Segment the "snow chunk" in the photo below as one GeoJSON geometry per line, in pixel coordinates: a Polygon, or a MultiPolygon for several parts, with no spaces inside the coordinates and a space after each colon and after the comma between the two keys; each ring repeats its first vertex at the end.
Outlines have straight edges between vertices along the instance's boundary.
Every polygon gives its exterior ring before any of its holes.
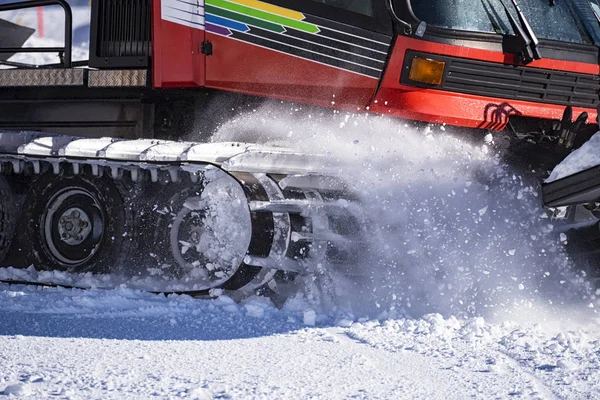
{"type": "Polygon", "coordinates": [[[215,398],[210,390],[203,388],[195,388],[193,389],[189,389],[186,394],[188,398],[198,400],[211,400],[215,398]]]}
{"type": "Polygon", "coordinates": [[[346,318],[342,318],[336,322],[336,325],[339,327],[347,328],[352,326],[353,322],[352,320],[346,318]]]}
{"type": "Polygon", "coordinates": [[[16,383],[18,384],[8,385],[0,394],[7,396],[12,397],[12,396],[20,398],[32,395],[33,390],[30,384],[16,383]]]}
{"type": "Polygon", "coordinates": [[[271,311],[275,312],[275,307],[269,298],[255,296],[244,300],[243,306],[246,310],[247,315],[251,317],[258,318],[263,318],[267,312],[271,311]]]}
{"type": "Polygon", "coordinates": [[[316,312],[313,310],[309,310],[304,312],[303,321],[304,325],[313,326],[316,324],[316,312]]]}
{"type": "Polygon", "coordinates": [[[570,371],[578,369],[578,365],[572,361],[571,360],[561,359],[557,361],[557,367],[560,368],[567,370],[571,370],[570,371]]]}

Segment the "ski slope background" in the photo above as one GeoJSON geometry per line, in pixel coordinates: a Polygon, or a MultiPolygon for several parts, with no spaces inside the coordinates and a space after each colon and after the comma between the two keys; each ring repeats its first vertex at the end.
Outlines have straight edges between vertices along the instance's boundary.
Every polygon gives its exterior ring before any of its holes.
{"type": "MultiPolygon", "coordinates": [[[[0,18],[36,30],[32,37],[25,43],[25,47],[47,46],[48,47],[64,45],[64,26],[65,16],[62,7],[58,6],[42,7],[39,13],[37,8],[0,12],[0,18]]],[[[68,1],[72,6],[72,12],[73,18],[72,23],[73,33],[72,38],[74,46],[72,56],[74,61],[87,60],[89,42],[90,18],[90,7],[81,6],[82,1],[68,1]]],[[[55,54],[29,54],[23,53],[12,56],[11,61],[39,64],[58,63],[60,58],[55,54]]],[[[2,0],[0,4],[5,4],[10,1],[2,0]]]]}
{"type": "MultiPolygon", "coordinates": [[[[304,151],[322,153],[342,163],[339,173],[353,182],[356,191],[361,194],[369,222],[369,250],[359,262],[365,276],[353,285],[340,281],[336,306],[331,307],[302,291],[278,309],[268,299],[255,297],[236,303],[224,294],[209,301],[184,296],[157,296],[123,287],[105,292],[0,285],[0,394],[15,398],[199,398],[365,398],[600,398],[600,337],[596,293],[564,252],[565,237],[558,232],[540,205],[537,184],[505,164],[499,139],[491,136],[465,138],[438,127],[417,129],[386,118],[294,107],[273,102],[258,110],[249,110],[220,128],[212,140],[240,140],[283,145],[304,151]]],[[[29,44],[61,42],[62,37],[31,38],[29,44]]],[[[50,56],[34,60],[40,64],[52,61],[50,56]]],[[[77,53],[85,58],[85,45],[77,53]]]]}

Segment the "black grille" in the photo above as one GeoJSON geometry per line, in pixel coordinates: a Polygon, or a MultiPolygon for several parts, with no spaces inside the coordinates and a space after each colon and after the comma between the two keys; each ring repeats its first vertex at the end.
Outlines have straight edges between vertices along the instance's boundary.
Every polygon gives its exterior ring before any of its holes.
{"type": "Polygon", "coordinates": [[[90,56],[90,63],[95,67],[113,67],[118,68],[147,66],[151,50],[151,0],[93,0],[92,5],[91,48],[95,51],[90,56]]]}
{"type": "Polygon", "coordinates": [[[408,85],[426,87],[461,93],[508,99],[563,105],[568,105],[595,109],[600,102],[600,76],[596,75],[556,71],[544,69],[518,66],[425,54],[409,51],[405,60],[402,82],[408,85]],[[446,67],[442,85],[433,87],[412,82],[407,78],[412,59],[416,56],[425,57],[446,62],[446,67]]]}

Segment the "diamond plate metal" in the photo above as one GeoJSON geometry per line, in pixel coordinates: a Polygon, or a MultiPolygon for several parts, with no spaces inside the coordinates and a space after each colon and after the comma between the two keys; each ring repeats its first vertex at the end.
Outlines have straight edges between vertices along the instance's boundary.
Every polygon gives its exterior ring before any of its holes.
{"type": "Polygon", "coordinates": [[[80,69],[0,69],[0,87],[19,87],[52,86],[82,86],[84,83],[84,70],[80,69]]]}
{"type": "Polygon", "coordinates": [[[147,85],[147,70],[93,70],[89,71],[89,87],[143,87],[147,85]]]}

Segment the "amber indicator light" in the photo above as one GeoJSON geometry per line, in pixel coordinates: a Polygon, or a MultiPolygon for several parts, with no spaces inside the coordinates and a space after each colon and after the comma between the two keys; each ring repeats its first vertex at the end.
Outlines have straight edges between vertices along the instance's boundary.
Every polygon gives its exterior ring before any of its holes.
{"type": "Polygon", "coordinates": [[[445,66],[445,62],[433,60],[433,59],[418,57],[413,57],[409,74],[409,78],[411,81],[435,85],[440,85],[442,82],[445,66]]]}

